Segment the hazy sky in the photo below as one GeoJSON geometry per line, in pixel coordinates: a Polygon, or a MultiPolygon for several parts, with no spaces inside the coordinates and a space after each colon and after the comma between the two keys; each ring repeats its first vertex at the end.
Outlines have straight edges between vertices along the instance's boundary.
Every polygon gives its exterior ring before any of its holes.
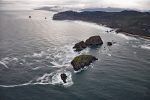
{"type": "Polygon", "coordinates": [[[0,0],[1,5],[2,4],[6,4],[4,3],[12,4],[9,2],[15,2],[17,1],[21,6],[21,4],[24,5],[34,5],[38,6],[43,5],[58,5],[72,7],[88,8],[93,7],[91,8],[95,7],[93,8],[100,7],[108,7],[123,8],[137,9],[140,10],[150,10],[150,0],[0,0]]]}
{"type": "Polygon", "coordinates": [[[61,3],[60,0],[52,0],[55,1],[53,2],[58,1],[59,4],[63,4],[72,6],[76,5],[74,6],[84,7],[82,8],[87,7],[113,7],[126,8],[141,9],[150,9],[150,0],[61,0],[61,3]]]}

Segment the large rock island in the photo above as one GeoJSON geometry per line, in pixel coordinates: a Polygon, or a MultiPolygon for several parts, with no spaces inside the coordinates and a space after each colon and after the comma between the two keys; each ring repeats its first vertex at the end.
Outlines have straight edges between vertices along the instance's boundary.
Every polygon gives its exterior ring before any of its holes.
{"type": "Polygon", "coordinates": [[[105,25],[111,28],[117,28],[117,32],[123,32],[128,33],[134,35],[139,35],[145,37],[150,38],[150,13],[148,12],[144,12],[132,11],[124,10],[126,11],[118,12],[112,12],[94,11],[90,11],[78,12],[70,11],[60,12],[56,14],[54,14],[53,19],[54,20],[80,20],[84,21],[93,22],[99,24],[105,25]]]}
{"type": "Polygon", "coordinates": [[[98,60],[97,58],[91,55],[78,55],[80,56],[76,56],[71,62],[71,66],[72,65],[74,70],[77,71],[84,68],[85,66],[89,66],[93,61],[98,60]]]}

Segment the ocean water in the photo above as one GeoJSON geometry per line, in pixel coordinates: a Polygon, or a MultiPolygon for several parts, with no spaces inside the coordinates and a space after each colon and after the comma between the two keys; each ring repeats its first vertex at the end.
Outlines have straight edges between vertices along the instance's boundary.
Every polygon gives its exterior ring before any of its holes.
{"type": "Polygon", "coordinates": [[[92,23],[77,21],[56,21],[52,20],[53,12],[33,10],[6,10],[0,11],[0,100],[61,100],[59,99],[68,100],[150,100],[150,40],[143,39],[139,37],[128,36],[121,33],[117,34],[113,31],[108,33],[106,31],[112,29],[92,23]],[[70,63],[72,59],[76,56],[82,54],[90,54],[96,56],[99,60],[95,62],[80,72],[74,72],[74,71],[70,63]],[[94,35],[100,35],[104,43],[101,47],[96,48],[92,49],[88,48],[79,53],[75,52],[72,48],[74,44],[82,40],[86,40],[88,38],[94,35]],[[60,78],[60,73],[66,73],[68,77],[67,79],[67,83],[64,84],[60,78]],[[116,43],[110,47],[106,46],[108,41],[113,41],[116,43]],[[33,16],[30,20],[28,16],[33,16]]]}

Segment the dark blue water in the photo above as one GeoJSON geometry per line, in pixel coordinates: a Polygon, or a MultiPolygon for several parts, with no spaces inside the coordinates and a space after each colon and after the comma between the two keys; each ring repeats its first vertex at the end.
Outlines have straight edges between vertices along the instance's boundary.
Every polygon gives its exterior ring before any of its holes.
{"type": "Polygon", "coordinates": [[[116,34],[114,31],[109,33],[104,32],[111,29],[91,23],[76,21],[55,21],[51,20],[53,13],[44,11],[36,11],[32,10],[28,11],[21,11],[0,11],[0,100],[61,100],[59,99],[68,100],[150,100],[150,41],[145,39],[137,38],[132,37],[121,34],[116,34]],[[80,54],[85,54],[90,54],[96,56],[99,60],[95,62],[86,69],[78,73],[74,72],[70,63],[73,58],[78,55],[79,53],[74,52],[72,48],[77,41],[85,40],[92,35],[100,35],[104,42],[103,46],[93,49],[88,48],[82,51],[80,54]],[[68,77],[66,85],[64,84],[60,78],[60,73],[66,73],[68,77]],[[115,41],[116,43],[110,47],[106,46],[107,41],[115,41]],[[30,14],[32,17],[30,20],[28,17],[30,14]]]}

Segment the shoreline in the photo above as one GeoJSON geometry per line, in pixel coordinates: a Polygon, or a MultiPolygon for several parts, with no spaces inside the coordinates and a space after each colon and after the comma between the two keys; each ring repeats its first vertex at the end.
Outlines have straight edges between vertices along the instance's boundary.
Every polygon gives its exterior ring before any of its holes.
{"type": "MultiPolygon", "coordinates": [[[[96,23],[88,21],[78,20],[70,20],[66,19],[64,20],[59,20],[61,21],[80,21],[89,23],[94,24],[100,26],[106,27],[111,29],[111,30],[115,31],[116,33],[114,34],[122,34],[136,38],[140,38],[148,40],[150,40],[150,37],[147,36],[137,35],[125,32],[117,32],[119,33],[116,32],[117,30],[119,28],[112,28],[106,25],[100,24],[101,23],[96,23]]],[[[57,21],[58,21],[58,20],[54,20],[57,21]]],[[[108,31],[108,33],[109,33],[109,32],[108,31]]]]}
{"type": "Polygon", "coordinates": [[[150,28],[149,30],[150,24],[150,20],[149,22],[150,17],[150,13],[146,12],[129,11],[115,12],[100,12],[102,11],[88,12],[89,11],[82,12],[66,11],[64,12],[59,12],[53,15],[53,20],[68,20],[83,21],[93,23],[111,28],[113,31],[114,29],[116,33],[122,33],[127,35],[131,35],[135,37],[141,37],[146,39],[150,39],[150,28]]]}

